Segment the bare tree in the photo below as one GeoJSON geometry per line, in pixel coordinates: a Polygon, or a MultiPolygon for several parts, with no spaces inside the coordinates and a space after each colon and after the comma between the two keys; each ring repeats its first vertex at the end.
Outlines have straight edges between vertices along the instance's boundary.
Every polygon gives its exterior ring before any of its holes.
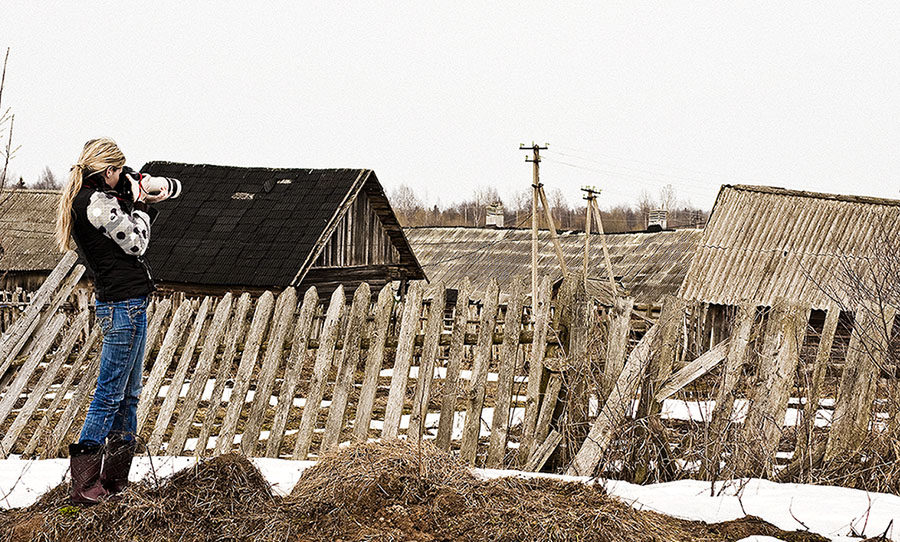
{"type": "Polygon", "coordinates": [[[677,204],[677,199],[675,190],[672,184],[668,184],[660,189],[659,202],[661,208],[667,211],[674,210],[677,204]]]}
{"type": "Polygon", "coordinates": [[[414,191],[407,184],[402,184],[391,192],[390,200],[393,208],[403,226],[412,226],[411,221],[417,211],[423,210],[423,204],[414,191]]]}
{"type": "Polygon", "coordinates": [[[8,47],[4,60],[2,75],[0,75],[0,161],[2,161],[2,167],[0,167],[0,189],[4,188],[7,178],[9,163],[13,156],[16,150],[12,146],[12,139],[14,123],[14,118],[10,106],[3,110],[3,104],[2,99],[5,82],[6,71],[10,49],[8,47]]]}
{"type": "Polygon", "coordinates": [[[62,184],[53,173],[48,166],[45,166],[38,181],[33,186],[34,189],[49,190],[58,190],[62,188],[62,184]]]}

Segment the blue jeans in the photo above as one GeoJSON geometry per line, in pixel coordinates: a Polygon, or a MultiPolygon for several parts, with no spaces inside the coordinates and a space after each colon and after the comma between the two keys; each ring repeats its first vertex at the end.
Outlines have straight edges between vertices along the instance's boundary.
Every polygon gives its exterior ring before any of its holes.
{"type": "Polygon", "coordinates": [[[142,366],[145,348],[147,323],[146,312],[148,298],[143,296],[117,302],[96,302],[96,317],[103,333],[103,340],[98,378],[95,393],[87,414],[79,441],[83,445],[103,445],[109,436],[129,441],[134,440],[137,423],[137,409],[142,383],[142,366]]]}

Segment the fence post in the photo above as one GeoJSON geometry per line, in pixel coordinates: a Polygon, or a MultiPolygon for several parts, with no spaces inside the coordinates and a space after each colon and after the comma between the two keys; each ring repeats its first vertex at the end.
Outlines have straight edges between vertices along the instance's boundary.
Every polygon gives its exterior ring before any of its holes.
{"type": "Polygon", "coordinates": [[[491,468],[501,467],[507,451],[508,432],[510,423],[510,409],[521,328],[523,300],[525,289],[524,277],[515,277],[512,282],[507,304],[507,309],[504,323],[503,342],[500,353],[497,395],[494,408],[486,467],[491,468]]]}
{"type": "Polygon", "coordinates": [[[251,301],[249,293],[245,292],[239,297],[236,308],[232,317],[226,335],[226,343],[224,352],[221,358],[215,378],[215,382],[204,418],[195,452],[195,456],[205,455],[209,438],[216,420],[226,383],[230,375],[238,344],[243,340],[246,327],[246,318],[249,311],[251,301]]]}
{"type": "Polygon", "coordinates": [[[265,356],[257,380],[257,384],[250,413],[245,424],[241,444],[242,454],[249,456],[255,455],[264,416],[270,404],[276,371],[281,364],[283,358],[284,342],[295,312],[297,303],[296,289],[288,286],[278,297],[268,337],[265,356]]]}
{"type": "MultiPolygon", "coordinates": [[[[636,416],[636,420],[643,420],[647,423],[637,425],[638,433],[637,439],[640,443],[634,463],[633,483],[643,483],[647,479],[651,458],[651,448],[655,449],[659,456],[668,456],[668,446],[664,432],[651,433],[662,410],[662,401],[656,400],[655,395],[672,373],[678,348],[681,343],[681,334],[684,310],[683,302],[675,296],[665,295],[658,323],[660,327],[659,340],[651,349],[651,358],[644,381],[641,386],[640,399],[636,416]],[[654,442],[660,442],[659,446],[654,446],[654,442]]],[[[658,469],[663,470],[666,465],[658,464],[658,469]]]]}
{"type": "Polygon", "coordinates": [[[526,394],[526,404],[523,425],[523,436],[520,444],[519,463],[523,463],[528,460],[534,441],[535,428],[539,412],[541,383],[545,372],[543,361],[546,351],[546,346],[550,320],[551,297],[550,277],[543,277],[537,299],[532,299],[532,312],[534,320],[534,326],[533,337],[529,360],[529,367],[526,394]]]}
{"type": "Polygon", "coordinates": [[[391,314],[394,302],[391,286],[388,284],[382,288],[378,296],[374,313],[374,324],[367,354],[365,371],[356,413],[352,436],[352,442],[365,442],[368,436],[379,377],[384,357],[391,314]]]}
{"type": "Polygon", "coordinates": [[[298,381],[306,361],[309,336],[311,331],[313,317],[318,305],[318,294],[315,287],[311,286],[305,293],[300,312],[295,324],[290,354],[286,364],[284,380],[279,396],[276,410],[266,448],[266,457],[278,457],[288,418],[292,407],[298,381]]]}
{"type": "Polygon", "coordinates": [[[341,284],[333,293],[328,307],[325,321],[319,339],[319,345],[305,404],[302,412],[300,425],[291,459],[307,459],[312,441],[312,437],[320,410],[329,371],[332,367],[340,321],[344,311],[345,299],[343,286],[341,284]]]}
{"type": "Polygon", "coordinates": [[[468,319],[471,286],[470,279],[466,277],[457,292],[454,320],[451,335],[446,374],[441,388],[442,398],[439,425],[435,445],[445,451],[449,451],[450,447],[458,396],[460,367],[464,356],[464,342],[468,319]]]}
{"type": "Polygon", "coordinates": [[[485,302],[481,317],[477,343],[475,349],[471,378],[466,393],[466,412],[460,448],[460,459],[470,464],[474,463],[481,427],[481,416],[493,344],[493,335],[499,303],[499,287],[496,279],[492,278],[485,296],[485,302]]]}
{"type": "Polygon", "coordinates": [[[152,454],[158,453],[161,448],[165,434],[169,427],[171,418],[174,413],[189,368],[206,319],[210,303],[210,297],[206,297],[202,303],[195,318],[169,386],[168,391],[158,414],[147,445],[148,451],[152,454]]]}
{"type": "Polygon", "coordinates": [[[421,284],[417,281],[412,283],[407,293],[392,375],[388,398],[385,411],[385,418],[382,433],[382,438],[388,439],[397,437],[399,430],[411,363],[414,351],[414,341],[420,325],[422,290],[421,284]]]}
{"type": "Polygon", "coordinates": [[[338,446],[346,415],[346,409],[360,358],[362,330],[371,300],[371,293],[369,285],[364,282],[355,290],[351,307],[346,322],[343,346],[339,363],[337,363],[336,376],[331,404],[328,408],[328,414],[319,454],[333,450],[338,446]]]}
{"type": "Polygon", "coordinates": [[[226,454],[231,450],[240,418],[240,414],[245,405],[245,401],[250,382],[252,371],[256,364],[262,341],[269,325],[274,303],[274,296],[271,291],[265,291],[258,300],[250,326],[238,369],[234,379],[235,384],[231,391],[226,412],[216,444],[216,455],[226,454]]]}
{"type": "Polygon", "coordinates": [[[439,282],[433,288],[434,294],[425,328],[425,334],[412,406],[412,410],[408,432],[408,437],[419,441],[424,434],[429,401],[436,360],[438,353],[440,336],[443,325],[443,318],[446,301],[446,292],[443,283],[439,282]]]}
{"type": "Polygon", "coordinates": [[[864,440],[870,423],[880,370],[879,364],[883,364],[887,359],[888,339],[896,311],[891,307],[885,306],[883,310],[873,304],[866,303],[857,308],[855,320],[835,407],[832,425],[825,451],[824,460],[828,462],[843,454],[853,453],[864,440]]]}
{"type": "Polygon", "coordinates": [[[208,380],[214,358],[224,334],[225,329],[232,306],[232,295],[229,291],[218,303],[212,321],[206,335],[199,359],[194,372],[191,377],[191,383],[185,399],[181,414],[177,422],[166,451],[168,455],[178,455],[182,453],[187,436],[197,412],[197,408],[208,380]]]}

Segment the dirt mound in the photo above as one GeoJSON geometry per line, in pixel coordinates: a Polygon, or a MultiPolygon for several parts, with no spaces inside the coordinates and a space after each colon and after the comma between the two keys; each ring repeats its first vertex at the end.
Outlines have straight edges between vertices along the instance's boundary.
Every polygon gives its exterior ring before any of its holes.
{"type": "Polygon", "coordinates": [[[67,485],[58,486],[29,508],[0,514],[0,540],[54,540],[80,542],[99,539],[173,541],[251,540],[344,541],[445,541],[456,540],[493,541],[569,540],[639,542],[732,541],[754,534],[764,534],[796,542],[819,542],[827,539],[806,533],[786,533],[755,517],[712,525],[637,510],[606,494],[600,486],[578,483],[564,483],[549,479],[508,478],[484,481],[455,459],[427,443],[420,449],[401,440],[352,446],[323,457],[318,464],[305,472],[290,495],[283,499],[272,496],[268,484],[250,462],[240,456],[226,456],[206,461],[158,483],[135,484],[119,499],[81,510],[67,505],[67,485]]]}

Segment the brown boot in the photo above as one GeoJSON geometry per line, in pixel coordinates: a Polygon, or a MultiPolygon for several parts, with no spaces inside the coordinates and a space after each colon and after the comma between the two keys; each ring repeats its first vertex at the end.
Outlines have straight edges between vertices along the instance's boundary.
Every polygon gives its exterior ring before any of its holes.
{"type": "Polygon", "coordinates": [[[108,495],[108,491],[100,484],[100,475],[103,458],[101,446],[87,446],[79,444],[69,444],[71,484],[70,499],[73,504],[90,506],[98,503],[108,495]]]}
{"type": "Polygon", "coordinates": [[[111,494],[117,494],[124,490],[128,484],[128,476],[137,445],[136,441],[128,441],[117,438],[111,438],[107,444],[107,449],[102,469],[100,475],[100,482],[104,488],[111,494]]]}

